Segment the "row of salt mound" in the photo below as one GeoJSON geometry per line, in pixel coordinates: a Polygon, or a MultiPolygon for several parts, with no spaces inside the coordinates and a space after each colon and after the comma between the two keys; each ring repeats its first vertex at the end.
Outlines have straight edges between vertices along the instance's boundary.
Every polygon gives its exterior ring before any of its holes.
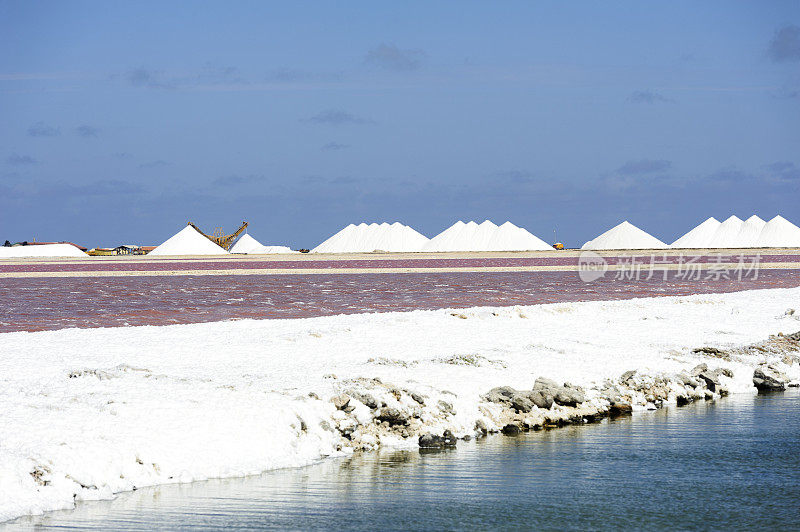
{"type": "Polygon", "coordinates": [[[616,250],[639,249],[665,249],[669,247],[668,245],[644,231],[635,226],[627,221],[625,221],[584,244],[580,249],[589,250],[616,250]]]}
{"type": "Polygon", "coordinates": [[[736,216],[732,216],[722,222],[706,247],[713,248],[733,248],[744,247],[740,241],[739,236],[743,228],[744,222],[736,216]]]}
{"type": "Polygon", "coordinates": [[[516,226],[508,221],[499,226],[488,220],[478,224],[473,221],[466,223],[459,221],[430,240],[421,250],[428,252],[482,251],[516,251],[539,250],[552,250],[551,246],[526,230],[516,226]]]}
{"type": "Polygon", "coordinates": [[[717,219],[711,217],[700,224],[672,243],[670,247],[675,248],[703,248],[710,242],[717,230],[721,224],[717,219]]]}
{"type": "Polygon", "coordinates": [[[762,230],[756,242],[756,247],[800,247],[800,227],[792,223],[780,216],[776,216],[767,223],[762,230]]]}
{"type": "Polygon", "coordinates": [[[271,254],[298,253],[285,246],[265,246],[247,233],[245,233],[235,243],[230,250],[230,253],[237,254],[271,254]]]}
{"type": "Polygon", "coordinates": [[[675,248],[750,248],[783,247],[800,247],[800,228],[780,216],[773,217],[768,223],[754,215],[744,221],[735,216],[730,217],[721,223],[712,217],[702,223],[674,242],[670,247],[675,248]]]}
{"type": "Polygon", "coordinates": [[[311,250],[312,253],[366,253],[379,251],[388,252],[418,252],[428,242],[428,238],[407,226],[395,221],[395,223],[350,224],[311,250]]]}
{"type": "Polygon", "coordinates": [[[15,246],[0,246],[0,258],[15,258],[38,257],[87,257],[87,254],[71,244],[58,243],[56,244],[34,244],[15,246]]]}

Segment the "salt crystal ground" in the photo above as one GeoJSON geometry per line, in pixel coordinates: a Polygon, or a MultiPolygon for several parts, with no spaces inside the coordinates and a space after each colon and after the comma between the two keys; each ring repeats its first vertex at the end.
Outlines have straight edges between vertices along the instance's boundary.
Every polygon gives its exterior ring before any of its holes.
{"type": "MultiPolygon", "coordinates": [[[[304,465],[325,457],[352,452],[354,443],[341,436],[342,427],[375,427],[372,411],[358,400],[349,414],[337,409],[329,399],[345,391],[368,394],[391,407],[410,407],[410,392],[426,398],[424,407],[415,404],[424,429],[437,434],[449,428],[458,435],[474,434],[477,420],[493,430],[502,422],[498,405],[484,402],[480,396],[497,385],[528,390],[539,375],[585,387],[591,401],[596,386],[631,369],[650,375],[678,373],[710,358],[691,352],[696,346],[737,346],[800,330],[799,313],[786,312],[800,303],[800,287],[711,295],[513,307],[355,315],[291,320],[249,320],[190,325],[67,330],[0,334],[0,413],[0,520],[74,505],[76,500],[112,497],[114,493],[147,485],[253,474],[274,468],[304,465]]],[[[752,367],[770,357],[766,354],[748,359],[712,362],[733,371],[733,378],[720,377],[732,392],[753,393],[752,367]]],[[[416,438],[403,439],[394,433],[364,430],[357,446],[416,446],[416,438]]],[[[800,377],[797,364],[781,368],[793,379],[800,377]]]]}

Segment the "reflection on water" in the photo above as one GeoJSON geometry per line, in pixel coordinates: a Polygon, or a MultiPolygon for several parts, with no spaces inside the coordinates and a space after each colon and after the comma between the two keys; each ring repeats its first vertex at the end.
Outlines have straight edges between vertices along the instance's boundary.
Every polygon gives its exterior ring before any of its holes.
{"type": "Polygon", "coordinates": [[[541,529],[604,529],[639,528],[702,529],[797,528],[800,482],[800,392],[791,391],[784,394],[734,397],[718,402],[668,409],[590,425],[569,427],[515,437],[493,436],[479,441],[459,442],[458,448],[430,454],[408,451],[360,454],[346,459],[325,461],[306,468],[270,472],[261,476],[144,489],[119,496],[116,500],[81,503],[76,510],[17,520],[16,527],[75,527],[101,529],[207,528],[380,529],[534,528],[541,529]]]}
{"type": "Polygon", "coordinates": [[[289,275],[120,277],[0,278],[0,289],[5,297],[0,308],[0,332],[49,330],[71,327],[102,327],[206,322],[230,319],[296,318],[342,314],[483,306],[503,306],[580,301],[620,299],[652,296],[731,292],[741,290],[800,286],[800,270],[762,270],[756,278],[705,280],[681,279],[672,271],[666,281],[658,275],[651,279],[619,279],[609,276],[584,284],[576,271],[402,273],[394,274],[289,275]]]}

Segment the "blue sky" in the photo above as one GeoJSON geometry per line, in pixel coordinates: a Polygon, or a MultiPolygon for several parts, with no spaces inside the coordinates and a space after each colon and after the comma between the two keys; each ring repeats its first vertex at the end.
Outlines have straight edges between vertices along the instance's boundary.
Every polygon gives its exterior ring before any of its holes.
{"type": "Polygon", "coordinates": [[[89,246],[125,243],[158,244],[191,221],[209,230],[218,225],[232,231],[242,219],[250,222],[250,233],[264,243],[312,247],[349,222],[402,221],[431,237],[458,219],[513,221],[543,238],[576,246],[625,219],[669,242],[707,217],[782,215],[800,224],[800,2],[782,2],[362,2],[0,2],[0,240],[72,240],[89,246]]]}

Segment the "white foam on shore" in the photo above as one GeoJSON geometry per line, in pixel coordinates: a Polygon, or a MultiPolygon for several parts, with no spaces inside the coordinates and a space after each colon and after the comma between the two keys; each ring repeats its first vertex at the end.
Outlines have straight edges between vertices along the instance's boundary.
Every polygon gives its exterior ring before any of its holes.
{"type": "MultiPolygon", "coordinates": [[[[800,330],[798,317],[784,312],[800,300],[800,287],[711,295],[512,307],[352,315],[290,320],[252,320],[186,325],[0,333],[0,413],[0,521],[21,515],[74,506],[75,500],[107,498],[120,491],[148,485],[254,474],[273,468],[304,465],[320,458],[350,452],[335,426],[354,421],[329,403],[332,396],[352,389],[369,391],[379,377],[382,386],[370,392],[391,407],[399,403],[388,387],[417,392],[427,398],[419,420],[434,433],[450,427],[457,434],[472,434],[477,419],[493,427],[492,407],[479,398],[492,387],[506,385],[528,390],[539,375],[586,387],[590,395],[593,386],[633,368],[647,374],[682,371],[710,358],[690,352],[693,347],[742,345],[765,339],[770,334],[800,330]],[[440,413],[439,400],[452,405],[453,413],[440,413]]],[[[752,365],[713,359],[733,372],[732,391],[752,391],[752,365]]],[[[361,403],[353,414],[361,424],[371,422],[369,410],[361,403]]],[[[376,436],[374,445],[416,444],[401,439],[376,436]]],[[[797,363],[789,376],[798,378],[797,363]]]]}

